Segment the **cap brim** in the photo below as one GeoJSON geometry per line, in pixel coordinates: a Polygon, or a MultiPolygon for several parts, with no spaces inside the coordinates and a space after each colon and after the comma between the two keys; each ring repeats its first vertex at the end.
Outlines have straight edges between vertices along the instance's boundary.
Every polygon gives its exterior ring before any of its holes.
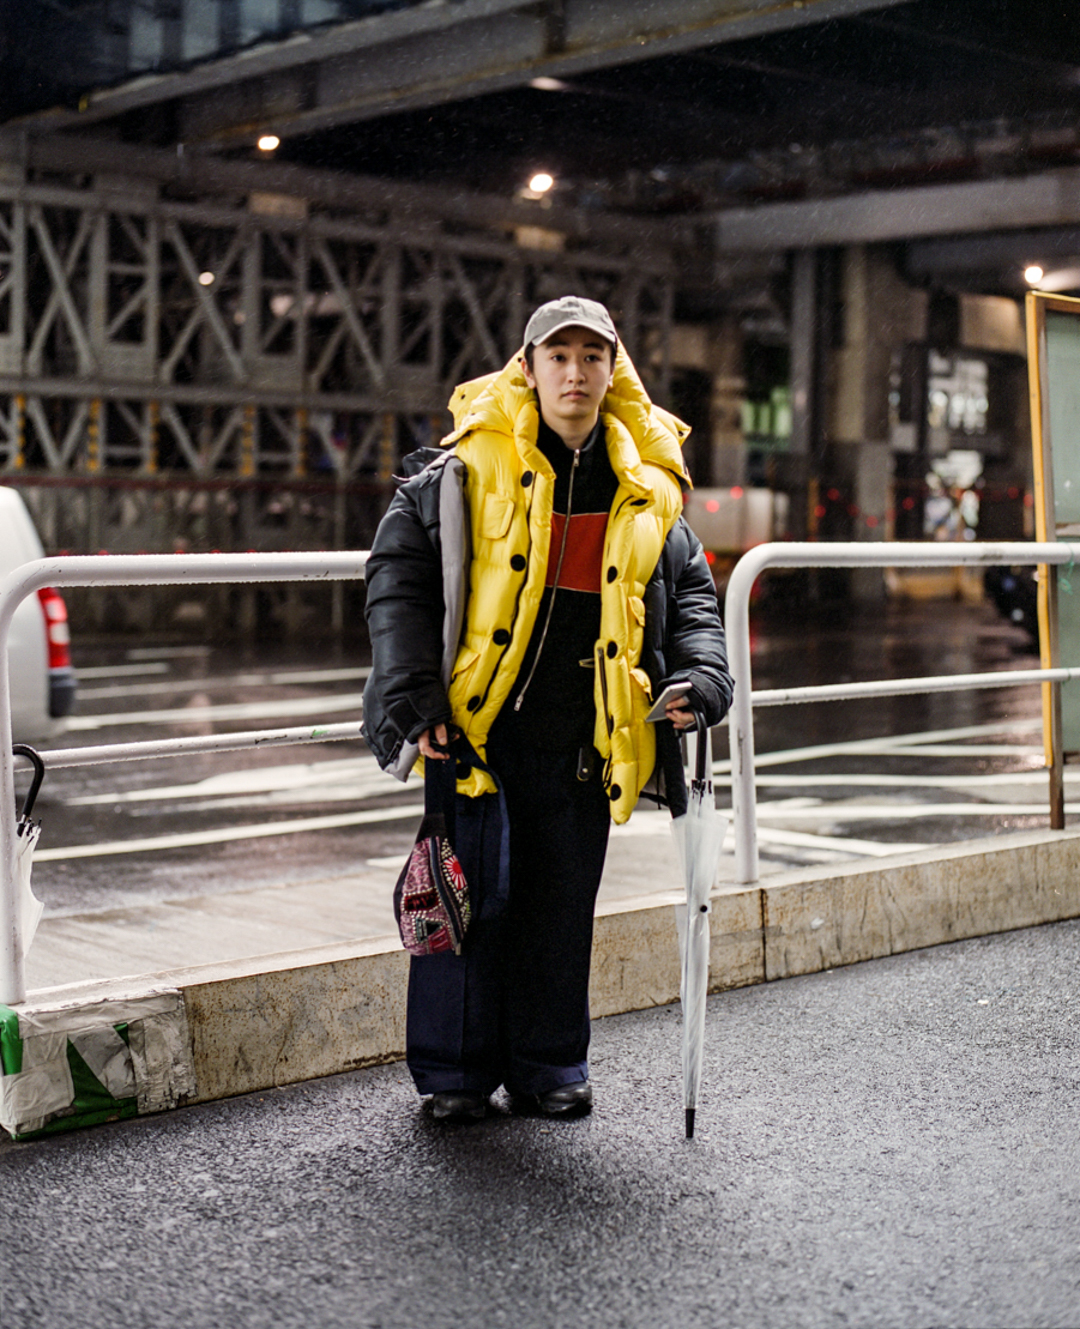
{"type": "Polygon", "coordinates": [[[579,327],[595,333],[610,345],[618,346],[617,336],[598,326],[594,323],[584,321],[579,318],[570,318],[545,332],[541,338],[535,338],[530,342],[526,342],[526,345],[541,345],[559,332],[571,327],[579,327]]]}

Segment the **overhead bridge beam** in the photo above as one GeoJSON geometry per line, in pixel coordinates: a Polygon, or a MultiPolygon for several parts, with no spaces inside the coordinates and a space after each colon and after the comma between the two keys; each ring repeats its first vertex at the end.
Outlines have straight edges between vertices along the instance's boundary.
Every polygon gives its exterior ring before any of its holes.
{"type": "Polygon", "coordinates": [[[1070,168],[986,181],[864,192],[837,198],[729,209],[716,214],[716,241],[720,253],[770,252],[803,248],[1076,225],[1080,222],[1080,168],[1070,168]]]}
{"type": "Polygon", "coordinates": [[[62,135],[35,136],[23,128],[0,127],[0,166],[18,170],[122,176],[176,186],[207,199],[244,192],[281,194],[360,217],[381,214],[466,226],[470,232],[487,231],[502,241],[518,227],[539,227],[560,232],[577,245],[603,246],[608,252],[631,250],[636,263],[655,269],[671,265],[672,247],[690,243],[690,227],[674,219],[657,220],[558,204],[550,207],[504,195],[299,166],[285,162],[224,159],[212,153],[185,153],[82,136],[62,135]]]}
{"type": "Polygon", "coordinates": [[[58,109],[33,115],[21,123],[47,131],[92,124],[157,104],[174,103],[180,140],[226,147],[271,129],[284,137],[525,85],[537,77],[558,78],[890,7],[898,0],[665,0],[661,5],[652,0],[457,0],[451,3],[423,5],[311,32],[303,32],[179,72],[143,76],[85,95],[79,111],[58,109]]]}

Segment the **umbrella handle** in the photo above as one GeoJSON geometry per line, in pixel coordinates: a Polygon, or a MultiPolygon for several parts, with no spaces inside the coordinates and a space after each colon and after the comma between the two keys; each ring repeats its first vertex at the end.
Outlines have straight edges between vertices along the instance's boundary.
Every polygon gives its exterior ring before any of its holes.
{"type": "Polygon", "coordinates": [[[45,774],[45,763],[40,754],[33,748],[24,744],[14,744],[12,748],[13,755],[20,755],[29,759],[34,768],[34,775],[20,815],[20,820],[25,820],[30,816],[45,774]]]}
{"type": "Polygon", "coordinates": [[[697,732],[695,780],[700,784],[704,784],[706,777],[706,753],[707,745],[706,741],[707,729],[704,713],[693,711],[697,732]]]}

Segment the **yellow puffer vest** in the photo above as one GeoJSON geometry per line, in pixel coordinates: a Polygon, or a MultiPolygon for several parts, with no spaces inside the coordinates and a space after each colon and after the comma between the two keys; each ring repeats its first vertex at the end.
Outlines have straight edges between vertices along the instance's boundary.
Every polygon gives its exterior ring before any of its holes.
{"type": "MultiPolygon", "coordinates": [[[[555,474],[536,444],[539,421],[537,403],[515,357],[501,372],[460,386],[450,402],[457,428],[445,441],[467,467],[466,498],[470,524],[471,556],[465,623],[448,693],[454,719],[482,757],[490,728],[517,678],[537,617],[546,580],[555,474]]],[[[619,484],[606,530],[602,576],[600,636],[595,647],[595,745],[604,760],[603,779],[616,823],[626,822],[655,763],[655,734],[644,718],[651,705],[650,682],[639,666],[643,641],[645,587],[660,558],[665,539],[683,510],[679,477],[686,480],[680,448],[689,428],[650,402],[629,359],[620,346],[611,387],[604,400],[601,415],[611,463],[619,484]]],[[[472,797],[494,789],[489,776],[476,769],[459,787],[472,797]]]]}

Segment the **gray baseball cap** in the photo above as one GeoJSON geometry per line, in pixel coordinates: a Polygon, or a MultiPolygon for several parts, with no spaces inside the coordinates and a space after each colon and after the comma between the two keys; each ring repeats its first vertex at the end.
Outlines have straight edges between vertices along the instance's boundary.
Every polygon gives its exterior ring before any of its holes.
{"type": "Polygon", "coordinates": [[[542,343],[555,333],[571,326],[584,327],[599,334],[607,341],[617,346],[618,339],[614,324],[606,308],[600,303],[576,296],[568,296],[543,304],[532,314],[525,328],[524,346],[542,343]]]}

